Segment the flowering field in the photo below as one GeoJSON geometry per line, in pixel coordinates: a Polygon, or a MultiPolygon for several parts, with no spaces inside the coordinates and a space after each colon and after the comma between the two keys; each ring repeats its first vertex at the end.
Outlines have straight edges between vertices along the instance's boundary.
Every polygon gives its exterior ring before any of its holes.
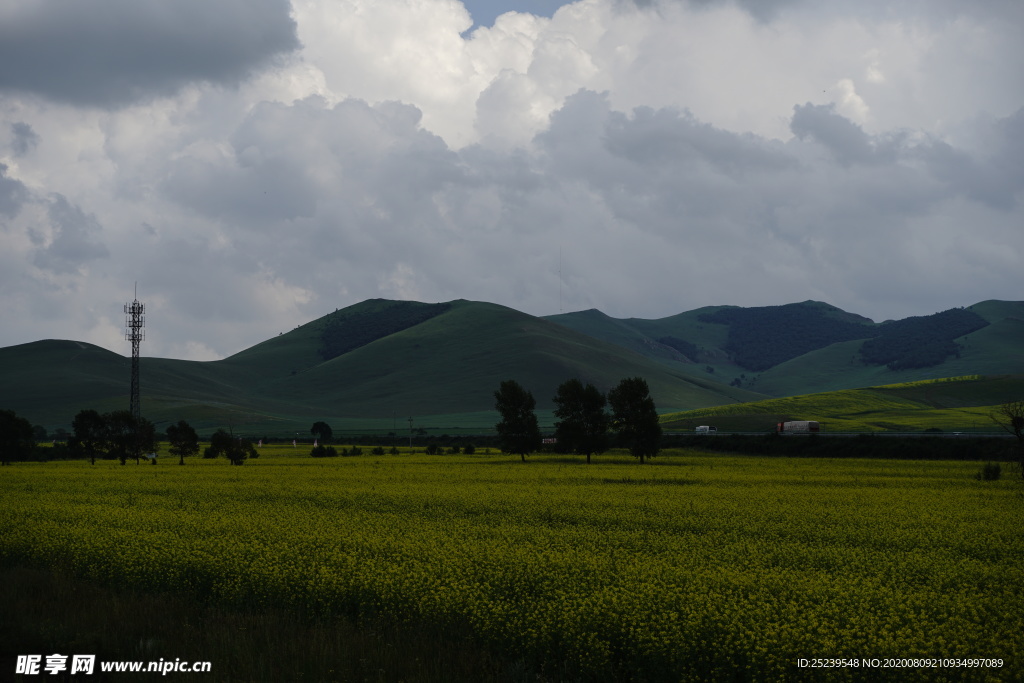
{"type": "Polygon", "coordinates": [[[974,479],[978,463],[740,458],[669,452],[644,467],[621,455],[601,456],[589,467],[576,458],[536,457],[526,464],[508,456],[369,456],[325,460],[271,453],[240,467],[194,458],[184,468],[165,460],[158,467],[76,462],[18,464],[0,472],[0,562],[63,567],[95,582],[193,594],[216,603],[283,607],[330,617],[391,618],[471,634],[480,643],[515,653],[552,675],[606,679],[671,680],[794,676],[799,658],[858,658],[858,666],[813,672],[834,679],[865,677],[864,659],[1002,659],[1000,668],[910,667],[871,672],[893,680],[1024,679],[1024,489],[1014,477],[985,482],[974,479]]]}

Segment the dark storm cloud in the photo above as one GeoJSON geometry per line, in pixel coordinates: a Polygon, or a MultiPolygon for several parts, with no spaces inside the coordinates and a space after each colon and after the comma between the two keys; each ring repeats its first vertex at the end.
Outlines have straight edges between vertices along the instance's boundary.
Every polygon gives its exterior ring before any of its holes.
{"type": "Polygon", "coordinates": [[[342,211],[345,216],[375,214],[400,223],[417,220],[418,204],[460,174],[456,157],[440,138],[420,128],[420,111],[414,107],[393,102],[370,105],[361,100],[348,99],[330,108],[321,98],[313,97],[291,104],[263,103],[255,107],[231,137],[230,153],[215,160],[183,158],[171,164],[162,190],[171,198],[211,217],[262,226],[276,222],[310,218],[327,208],[342,211]],[[299,139],[293,134],[296,130],[304,131],[299,139]]]}
{"type": "Polygon", "coordinates": [[[991,122],[984,140],[987,154],[971,155],[942,141],[932,141],[915,149],[916,156],[925,162],[933,176],[947,184],[949,190],[1004,211],[1010,211],[1019,204],[1019,194],[1024,188],[1024,107],[1011,116],[991,122]]]}
{"type": "Polygon", "coordinates": [[[40,139],[29,124],[22,122],[16,122],[11,125],[12,140],[11,145],[14,155],[18,157],[26,155],[29,151],[37,146],[40,139]]]}
{"type": "Polygon", "coordinates": [[[899,142],[899,136],[886,139],[873,139],[859,126],[836,112],[834,104],[818,105],[808,104],[795,106],[790,126],[791,131],[801,140],[811,138],[827,148],[839,163],[845,166],[856,163],[867,164],[880,163],[893,160],[894,148],[899,142]]]}
{"type": "Polygon", "coordinates": [[[719,172],[732,175],[751,170],[766,170],[783,168],[791,165],[790,160],[752,135],[738,135],[699,121],[688,111],[680,112],[664,109],[656,110],[649,107],[638,107],[628,116],[620,112],[611,112],[605,133],[605,144],[611,153],[639,164],[665,165],[677,159],[706,164],[719,172]]]}
{"type": "Polygon", "coordinates": [[[26,188],[20,181],[7,177],[8,167],[4,164],[0,163],[0,213],[9,216],[13,216],[17,214],[27,194],[26,188]]]}
{"type": "Polygon", "coordinates": [[[229,0],[213,2],[206,0],[101,0],[85,1],[35,0],[0,9],[0,90],[28,91],[57,101],[97,106],[118,106],[174,92],[191,81],[236,84],[276,55],[296,49],[299,44],[288,0],[229,0]]]}
{"type": "Polygon", "coordinates": [[[107,248],[96,240],[103,230],[94,216],[89,215],[60,195],[56,195],[50,200],[47,212],[51,234],[48,240],[40,234],[29,234],[39,246],[32,261],[37,267],[56,273],[73,273],[89,262],[109,255],[107,248]]]}
{"type": "Polygon", "coordinates": [[[736,5],[761,22],[769,22],[787,11],[893,16],[909,13],[931,21],[944,22],[952,16],[965,15],[1019,23],[1024,21],[1024,4],[1017,0],[974,0],[970,3],[959,0],[931,0],[925,3],[914,0],[862,0],[856,3],[851,3],[844,0],[619,0],[640,7],[648,7],[674,3],[700,7],[713,8],[728,5],[736,5]]]}
{"type": "Polygon", "coordinates": [[[768,21],[774,18],[782,8],[799,4],[805,0],[621,0],[634,4],[639,7],[655,6],[662,2],[676,2],[683,3],[698,7],[705,7],[709,8],[726,4],[736,4],[760,21],[768,21]]]}

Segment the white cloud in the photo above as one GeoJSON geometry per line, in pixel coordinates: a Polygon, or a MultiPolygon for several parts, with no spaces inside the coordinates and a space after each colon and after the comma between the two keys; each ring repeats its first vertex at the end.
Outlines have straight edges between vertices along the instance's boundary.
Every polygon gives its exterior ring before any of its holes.
{"type": "MultiPolygon", "coordinates": [[[[62,80],[0,93],[0,308],[24,323],[0,331],[0,345],[47,337],[75,337],[126,352],[116,316],[138,279],[141,299],[152,305],[145,353],[205,358],[232,352],[333,310],[373,296],[489,300],[539,314],[597,306],[612,315],[657,317],[708,304],[766,305],[815,298],[876,318],[922,314],[987,298],[1013,298],[1021,289],[1024,102],[1019,12],[998,3],[976,7],[785,2],[754,4],[586,0],[566,5],[547,18],[512,12],[464,36],[470,20],[462,4],[449,0],[296,0],[291,11],[302,48],[274,62],[263,48],[238,47],[250,75],[173,74],[138,99],[103,108],[58,95],[62,80]]],[[[282,29],[280,5],[266,1],[272,26],[282,29]]],[[[115,27],[130,33],[130,16],[115,27]]]]}

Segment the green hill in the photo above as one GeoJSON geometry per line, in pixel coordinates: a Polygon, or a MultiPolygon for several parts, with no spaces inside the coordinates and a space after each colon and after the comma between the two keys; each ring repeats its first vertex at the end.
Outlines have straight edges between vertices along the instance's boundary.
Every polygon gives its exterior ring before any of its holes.
{"type": "Polygon", "coordinates": [[[776,397],[960,375],[1024,373],[1024,302],[992,301],[981,302],[970,307],[880,324],[821,302],[809,301],[781,306],[746,308],[731,306],[707,307],[656,320],[614,319],[594,310],[548,317],[551,321],[642,354],[690,376],[730,384],[776,397]]]}
{"type": "Polygon", "coordinates": [[[691,431],[700,424],[712,424],[724,431],[773,431],[778,422],[790,420],[815,420],[821,422],[826,431],[840,432],[901,431],[921,431],[928,429],[968,432],[974,431],[989,432],[999,430],[989,417],[994,406],[1024,396],[1024,375],[998,375],[947,378],[801,395],[661,415],[663,427],[670,431],[691,431]]]}
{"type": "MultiPolygon", "coordinates": [[[[493,393],[502,380],[514,378],[536,395],[541,423],[551,425],[551,399],[559,383],[573,376],[607,391],[624,377],[644,376],[660,411],[669,412],[738,404],[719,418],[769,428],[777,415],[799,415],[799,403],[768,404],[751,413],[750,402],[772,396],[791,396],[952,376],[1024,374],[1024,302],[985,301],[966,309],[879,325],[819,301],[751,309],[723,306],[706,307],[657,320],[615,319],[595,310],[540,319],[499,305],[464,300],[435,304],[374,299],[339,310],[216,362],[141,358],[142,412],[161,427],[184,417],[205,432],[224,426],[251,433],[303,433],[314,420],[324,419],[339,429],[403,430],[410,415],[418,426],[483,428],[494,424],[493,393]],[[938,341],[954,354],[924,368],[866,362],[865,341],[881,339],[904,355],[938,341]],[[750,369],[768,360],[775,364],[760,373],[750,369]]],[[[0,405],[50,429],[68,428],[72,417],[83,407],[106,411],[127,407],[130,366],[127,358],[84,342],[48,340],[0,349],[0,405]]],[[[968,418],[970,411],[1000,402],[1005,386],[989,381],[973,387],[970,402],[941,402],[929,407],[888,400],[859,412],[875,412],[870,418],[851,418],[849,411],[828,408],[832,420],[850,420],[865,429],[881,428],[882,422],[924,424],[923,410],[955,412],[927,418],[937,422],[968,418]]]]}
{"type": "MultiPolygon", "coordinates": [[[[140,370],[143,413],[160,427],[183,418],[205,430],[230,425],[237,430],[287,434],[322,418],[333,424],[388,426],[413,415],[421,425],[438,415],[458,426],[466,415],[475,424],[494,422],[493,393],[502,380],[514,378],[536,395],[539,411],[549,413],[557,384],[573,376],[607,391],[624,377],[644,376],[658,406],[667,411],[762,398],[760,394],[685,375],[641,355],[535,317],[497,305],[459,300],[433,309],[426,304],[373,300],[330,314],[219,361],[201,362],[142,357],[140,370]]],[[[68,427],[73,416],[84,407],[105,411],[128,406],[129,359],[79,342],[49,341],[0,349],[0,395],[8,398],[4,406],[47,428],[68,427]]]]}

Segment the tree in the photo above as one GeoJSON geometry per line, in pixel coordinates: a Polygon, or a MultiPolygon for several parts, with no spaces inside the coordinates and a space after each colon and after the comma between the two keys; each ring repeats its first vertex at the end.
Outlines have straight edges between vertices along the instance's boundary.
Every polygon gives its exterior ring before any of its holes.
{"type": "Polygon", "coordinates": [[[525,455],[539,450],[541,443],[541,437],[536,416],[534,411],[536,403],[532,394],[512,379],[501,383],[499,390],[495,392],[496,408],[503,418],[496,426],[502,452],[520,454],[522,461],[525,462],[525,455]]]}
{"type": "Polygon", "coordinates": [[[166,432],[167,438],[170,444],[169,451],[172,455],[179,455],[179,465],[184,465],[184,456],[195,456],[199,451],[199,445],[198,436],[194,429],[185,420],[180,420],[177,424],[173,424],[167,427],[166,432]]]}
{"type": "Polygon", "coordinates": [[[215,457],[222,455],[228,459],[232,465],[243,465],[246,459],[259,456],[251,441],[236,436],[219,428],[211,437],[211,445],[206,452],[206,457],[215,457]]]}
{"type": "Polygon", "coordinates": [[[10,410],[0,410],[0,465],[9,465],[12,460],[26,459],[32,452],[35,446],[35,441],[33,437],[33,427],[27,419],[17,416],[15,412],[10,410]]]}
{"type": "Polygon", "coordinates": [[[322,421],[317,421],[312,426],[310,432],[319,439],[320,442],[327,443],[333,438],[333,431],[329,425],[322,421]]]}
{"type": "Polygon", "coordinates": [[[108,455],[118,458],[123,466],[128,459],[133,457],[138,465],[143,452],[152,452],[156,450],[156,433],[155,426],[146,418],[136,419],[130,411],[124,410],[103,414],[102,419],[105,427],[104,446],[108,455]]]}
{"type": "Polygon", "coordinates": [[[1024,476],[1024,399],[1003,404],[997,407],[990,416],[998,425],[1017,439],[1017,461],[1023,478],[1024,476]]]}
{"type": "Polygon", "coordinates": [[[619,442],[643,463],[645,457],[654,457],[659,452],[661,429],[653,399],[649,396],[649,389],[645,379],[638,377],[624,379],[608,393],[608,399],[612,412],[611,422],[612,428],[618,432],[619,442]]]}
{"type": "Polygon", "coordinates": [[[140,450],[138,442],[138,426],[134,417],[130,411],[122,410],[104,414],[102,418],[105,426],[104,439],[105,449],[109,455],[118,458],[121,464],[125,465],[128,459],[132,457],[138,459],[140,455],[140,450]]]}
{"type": "Polygon", "coordinates": [[[73,432],[69,445],[72,453],[79,457],[89,458],[94,466],[96,455],[105,455],[106,427],[104,419],[96,410],[87,409],[79,412],[75,417],[72,424],[73,432]]]}
{"type": "Polygon", "coordinates": [[[575,378],[566,381],[558,387],[556,395],[553,400],[556,407],[553,415],[561,420],[555,423],[555,433],[560,449],[570,453],[585,454],[589,465],[592,453],[601,453],[607,450],[609,418],[605,410],[606,398],[598,389],[591,384],[584,386],[580,380],[575,378]]]}

